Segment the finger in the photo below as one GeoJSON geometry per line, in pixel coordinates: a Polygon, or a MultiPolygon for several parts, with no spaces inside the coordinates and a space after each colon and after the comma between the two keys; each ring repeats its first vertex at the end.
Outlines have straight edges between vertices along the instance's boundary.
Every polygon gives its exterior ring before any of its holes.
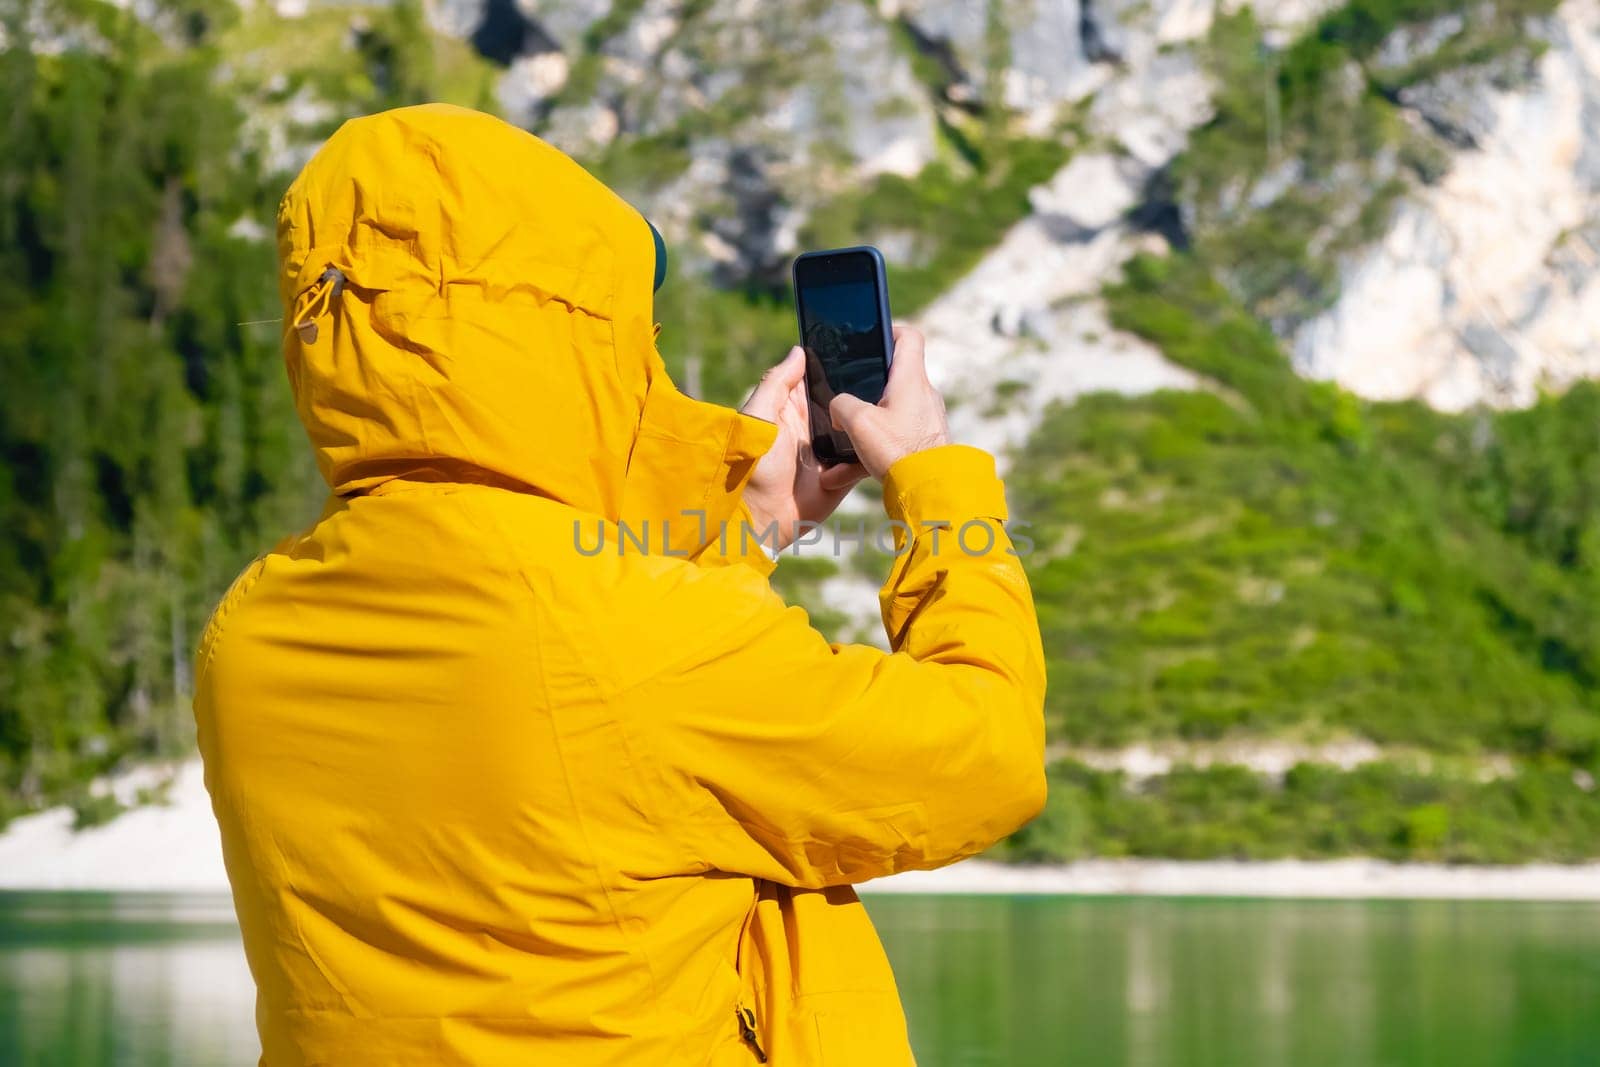
{"type": "Polygon", "coordinates": [[[797,346],[792,348],[784,359],[765,373],[741,409],[743,413],[770,421],[776,421],[779,410],[802,379],[804,374],[804,351],[797,346]]]}
{"type": "Polygon", "coordinates": [[[832,425],[835,429],[840,429],[849,434],[876,410],[874,406],[849,393],[840,393],[834,397],[829,406],[829,412],[832,425]]]}
{"type": "Polygon", "coordinates": [[[818,472],[818,484],[822,489],[831,493],[841,493],[852,487],[866,477],[868,472],[860,463],[842,463],[830,465],[818,472]]]}
{"type": "Polygon", "coordinates": [[[774,373],[780,377],[780,383],[785,393],[789,392],[803,380],[805,369],[805,356],[803,348],[797,345],[791,348],[783,361],[774,368],[774,373]]]}
{"type": "Polygon", "coordinates": [[[786,413],[794,415],[803,420],[808,419],[809,400],[805,380],[803,360],[801,378],[789,392],[782,405],[786,413]]]}
{"type": "Polygon", "coordinates": [[[895,347],[886,389],[886,393],[895,394],[913,386],[921,388],[927,381],[925,358],[925,339],[920,331],[911,327],[894,327],[895,347]]]}

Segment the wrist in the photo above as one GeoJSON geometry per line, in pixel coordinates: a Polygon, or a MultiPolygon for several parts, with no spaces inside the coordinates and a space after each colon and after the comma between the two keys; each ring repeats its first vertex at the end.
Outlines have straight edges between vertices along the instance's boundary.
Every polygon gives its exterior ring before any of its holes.
{"type": "Polygon", "coordinates": [[[883,462],[878,476],[880,481],[887,477],[889,470],[910,457],[945,446],[950,443],[947,432],[939,431],[908,442],[903,448],[896,450],[886,458],[888,462],[883,462]]]}

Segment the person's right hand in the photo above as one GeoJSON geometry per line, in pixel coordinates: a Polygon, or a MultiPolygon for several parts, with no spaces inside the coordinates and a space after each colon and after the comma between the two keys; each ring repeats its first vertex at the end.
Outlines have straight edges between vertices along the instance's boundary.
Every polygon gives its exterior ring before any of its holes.
{"type": "Polygon", "coordinates": [[[830,415],[835,428],[845,431],[868,474],[881,481],[895,461],[913,453],[949,444],[944,401],[926,375],[923,334],[911,327],[894,328],[895,347],[888,382],[882,399],[874,406],[850,394],[839,394],[830,403],[830,415]]]}

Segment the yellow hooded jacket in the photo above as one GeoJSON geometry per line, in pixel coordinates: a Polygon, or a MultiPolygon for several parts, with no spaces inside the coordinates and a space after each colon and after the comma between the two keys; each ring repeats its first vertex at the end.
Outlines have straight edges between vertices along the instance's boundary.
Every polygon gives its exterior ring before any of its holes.
{"type": "Polygon", "coordinates": [[[768,560],[740,546],[741,490],[774,427],[676,392],[655,350],[652,317],[653,242],[643,218],[564,155],[496,118],[428,105],[348,122],[312,160],[281,202],[279,235],[286,360],[297,406],[333,494],[319,521],[247,567],[215,611],[198,651],[196,711],[202,755],[257,996],[263,1065],[892,1065],[912,1062],[892,974],[851,884],[904,869],[936,867],[986,848],[1042,805],[1042,653],[1028,585],[999,523],[1007,514],[991,458],[971,448],[943,447],[902,459],[883,486],[904,547],[881,594],[892,651],[830,644],[767,587],[768,560]],[[949,528],[972,522],[997,536],[992,551],[968,555],[949,528]],[[637,534],[648,519],[649,552],[619,541],[619,520],[637,534]]]}

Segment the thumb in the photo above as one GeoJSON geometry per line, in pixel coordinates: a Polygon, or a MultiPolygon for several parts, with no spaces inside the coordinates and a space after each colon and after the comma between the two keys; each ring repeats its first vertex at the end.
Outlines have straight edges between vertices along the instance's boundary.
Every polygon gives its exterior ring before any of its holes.
{"type": "Polygon", "coordinates": [[[833,398],[829,405],[830,418],[835,428],[844,430],[848,434],[852,434],[855,429],[862,426],[878,410],[876,406],[848,393],[840,393],[833,398]]]}
{"type": "Polygon", "coordinates": [[[775,423],[784,403],[804,376],[805,364],[803,350],[798,346],[791,348],[785,359],[765,373],[741,409],[742,413],[775,423]]]}
{"type": "Polygon", "coordinates": [[[895,346],[886,389],[887,394],[899,394],[909,389],[915,389],[924,385],[927,381],[924,335],[918,330],[910,327],[896,327],[894,331],[895,346]]]}

